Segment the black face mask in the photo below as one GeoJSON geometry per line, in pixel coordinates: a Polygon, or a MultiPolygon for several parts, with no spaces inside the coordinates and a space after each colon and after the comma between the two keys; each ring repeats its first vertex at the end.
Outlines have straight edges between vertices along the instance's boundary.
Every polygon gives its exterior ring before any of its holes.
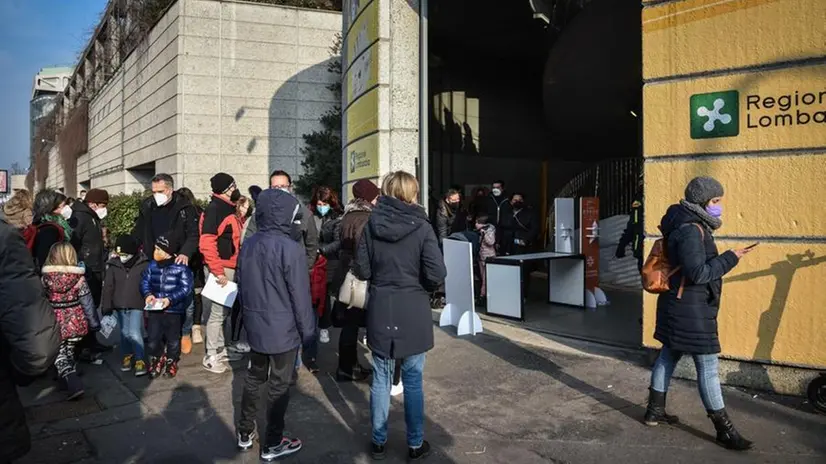
{"type": "Polygon", "coordinates": [[[457,210],[459,206],[459,203],[457,202],[451,202],[447,205],[453,210],[457,210]]]}
{"type": "Polygon", "coordinates": [[[230,201],[234,203],[238,201],[239,200],[241,196],[241,192],[237,189],[233,191],[233,192],[230,196],[230,201]]]}
{"type": "Polygon", "coordinates": [[[520,201],[519,201],[512,203],[512,207],[515,209],[520,209],[522,208],[524,203],[520,201]]]}

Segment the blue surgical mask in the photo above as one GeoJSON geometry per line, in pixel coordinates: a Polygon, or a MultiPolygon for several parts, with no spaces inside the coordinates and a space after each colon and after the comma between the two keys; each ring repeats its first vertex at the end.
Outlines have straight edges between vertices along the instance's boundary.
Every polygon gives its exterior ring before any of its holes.
{"type": "Polygon", "coordinates": [[[708,205],[705,209],[707,213],[711,216],[715,218],[718,218],[722,216],[722,207],[719,205],[708,205]]]}
{"type": "Polygon", "coordinates": [[[317,211],[322,217],[327,215],[331,209],[329,205],[320,205],[322,206],[317,206],[317,211]]]}

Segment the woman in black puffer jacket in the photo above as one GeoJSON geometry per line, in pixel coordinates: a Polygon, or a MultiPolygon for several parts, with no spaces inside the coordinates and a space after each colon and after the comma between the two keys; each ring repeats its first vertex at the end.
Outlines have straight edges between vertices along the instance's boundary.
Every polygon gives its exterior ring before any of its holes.
{"type": "Polygon", "coordinates": [[[670,278],[670,290],[658,297],[655,337],[663,346],[652,372],[649,401],[644,420],[646,425],[656,425],[661,422],[675,423],[679,420],[665,412],[666,395],[671,378],[677,363],[683,354],[692,356],[697,370],[699,392],[705,408],[717,431],[717,441],[728,449],[747,450],[753,445],[737,432],[727,415],[723,400],[718,371],[718,354],[721,350],[718,335],[717,319],[722,289],[722,278],[736,266],[741,258],[752,249],[729,250],[719,255],[712,233],[721,227],[723,187],[717,180],[709,177],[697,177],[689,183],[685,191],[685,200],[670,207],[662,219],[660,227],[664,237],[669,261],[680,269],[670,278]]]}

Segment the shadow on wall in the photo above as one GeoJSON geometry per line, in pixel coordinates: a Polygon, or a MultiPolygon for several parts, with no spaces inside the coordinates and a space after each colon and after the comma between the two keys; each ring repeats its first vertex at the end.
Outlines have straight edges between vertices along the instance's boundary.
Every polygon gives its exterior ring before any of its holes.
{"type": "MultiPolygon", "coordinates": [[[[327,69],[334,58],[330,58],[320,63],[308,67],[297,73],[278,86],[270,100],[268,107],[243,106],[236,111],[235,122],[239,123],[250,118],[267,118],[267,136],[252,136],[246,144],[245,150],[248,155],[267,155],[267,173],[246,173],[257,175],[252,183],[264,187],[269,186],[268,174],[276,170],[284,170],[292,176],[294,181],[302,172],[301,162],[304,157],[301,150],[304,145],[303,135],[322,129],[320,118],[326,111],[341,103],[327,87],[340,77],[327,69]]],[[[245,192],[247,186],[241,186],[245,192]]]]}

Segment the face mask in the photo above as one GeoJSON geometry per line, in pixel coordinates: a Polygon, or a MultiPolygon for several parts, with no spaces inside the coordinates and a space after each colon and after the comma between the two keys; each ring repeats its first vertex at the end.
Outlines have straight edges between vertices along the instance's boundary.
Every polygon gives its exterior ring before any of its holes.
{"type": "Polygon", "coordinates": [[[450,208],[455,210],[456,209],[458,208],[459,204],[458,202],[449,202],[448,204],[450,208]]]}
{"type": "Polygon", "coordinates": [[[278,187],[276,189],[286,193],[291,194],[291,192],[289,188],[287,187],[278,187]]]}
{"type": "Polygon", "coordinates": [[[241,193],[238,189],[234,190],[230,196],[230,201],[234,203],[238,201],[239,200],[241,196],[241,193]]]}
{"type": "Polygon", "coordinates": [[[502,194],[502,190],[498,188],[494,188],[493,187],[492,192],[494,196],[499,196],[502,194]]]}
{"type": "Polygon", "coordinates": [[[132,259],[134,255],[129,254],[125,254],[123,255],[119,255],[119,258],[122,263],[125,263],[132,259]]]}
{"type": "Polygon", "coordinates": [[[718,218],[722,216],[722,207],[719,205],[709,205],[705,208],[707,213],[711,216],[715,218],[718,218]]]}
{"type": "Polygon", "coordinates": [[[72,210],[70,206],[66,205],[61,209],[60,213],[63,218],[67,220],[71,218],[72,214],[72,210]]]}
{"type": "Polygon", "coordinates": [[[512,204],[513,208],[517,209],[522,208],[524,203],[520,201],[517,201],[512,204]]]}
{"type": "Polygon", "coordinates": [[[161,193],[154,193],[153,196],[157,206],[162,206],[166,204],[168,202],[169,198],[165,194],[161,193]]]}
{"type": "Polygon", "coordinates": [[[106,217],[108,213],[107,208],[104,207],[97,210],[96,212],[99,218],[102,220],[106,217]]]}
{"type": "Polygon", "coordinates": [[[318,212],[322,217],[327,215],[328,214],[330,210],[330,206],[328,205],[320,205],[322,206],[317,206],[317,210],[318,212]]]}

